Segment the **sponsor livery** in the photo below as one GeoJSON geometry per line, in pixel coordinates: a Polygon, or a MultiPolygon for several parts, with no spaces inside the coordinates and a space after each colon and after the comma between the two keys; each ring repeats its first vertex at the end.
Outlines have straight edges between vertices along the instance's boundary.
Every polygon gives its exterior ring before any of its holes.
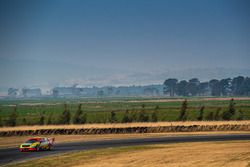
{"type": "Polygon", "coordinates": [[[56,139],[52,138],[40,137],[34,137],[36,138],[31,138],[29,139],[24,143],[20,145],[19,149],[21,152],[26,151],[32,151],[47,150],[51,150],[53,148],[54,140],[56,139]]]}

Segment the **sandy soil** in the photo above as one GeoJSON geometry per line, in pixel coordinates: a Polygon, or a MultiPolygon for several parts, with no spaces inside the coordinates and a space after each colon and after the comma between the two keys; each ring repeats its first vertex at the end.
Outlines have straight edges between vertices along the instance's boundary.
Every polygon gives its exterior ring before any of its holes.
{"type": "MultiPolygon", "coordinates": [[[[135,100],[129,100],[125,101],[121,100],[112,100],[111,102],[126,102],[132,103],[149,102],[177,102],[182,101],[186,98],[165,98],[155,99],[149,98],[151,99],[135,100]]],[[[228,101],[232,99],[232,98],[237,101],[238,100],[250,100],[250,97],[199,97],[195,98],[196,97],[188,99],[188,101],[228,101]]],[[[50,106],[62,104],[62,103],[59,102],[55,103],[38,103],[32,102],[34,103],[21,103],[18,105],[29,106],[36,106],[43,105],[50,106]]],[[[88,101],[86,102],[79,102],[82,104],[100,104],[111,103],[109,102],[111,101],[88,101]]],[[[5,106],[17,106],[15,105],[2,105],[5,106]]]]}
{"type": "Polygon", "coordinates": [[[115,154],[102,156],[97,156],[97,157],[82,163],[81,165],[75,165],[75,167],[109,167],[113,166],[118,167],[156,167],[194,167],[198,166],[202,167],[206,166],[221,167],[246,167],[250,166],[250,141],[244,141],[240,142],[218,142],[196,143],[187,143],[168,145],[158,145],[159,148],[155,148],[147,150],[132,151],[124,153],[115,154]]]}
{"type": "Polygon", "coordinates": [[[179,121],[173,122],[161,122],[151,123],[153,122],[145,123],[126,123],[106,124],[92,124],[72,125],[48,125],[40,126],[42,125],[28,126],[6,127],[1,127],[0,130],[1,131],[22,130],[29,130],[48,129],[60,129],[58,128],[65,129],[69,129],[92,128],[117,128],[136,127],[149,127],[168,126],[182,126],[201,125],[225,125],[223,124],[238,125],[246,124],[248,125],[250,124],[250,120],[247,120],[243,121],[187,121],[183,122],[179,121]]]}
{"type": "MultiPolygon", "coordinates": [[[[210,97],[204,98],[200,97],[202,98],[192,98],[187,100],[190,101],[228,101],[232,99],[233,98],[235,100],[250,100],[250,97],[210,97]]],[[[182,101],[186,98],[179,98],[171,99],[166,98],[162,99],[157,99],[141,100],[132,100],[127,102],[135,102],[133,103],[142,102],[175,102],[182,101]]]]}

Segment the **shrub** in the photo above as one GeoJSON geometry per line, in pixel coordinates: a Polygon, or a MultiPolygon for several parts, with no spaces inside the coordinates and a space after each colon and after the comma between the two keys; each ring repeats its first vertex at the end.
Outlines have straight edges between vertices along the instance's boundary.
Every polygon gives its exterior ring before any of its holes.
{"type": "Polygon", "coordinates": [[[187,101],[186,99],[185,99],[182,104],[179,116],[178,120],[183,121],[185,121],[187,118],[187,113],[186,115],[187,108],[187,104],[188,106],[187,101]]]}
{"type": "Polygon", "coordinates": [[[85,113],[81,115],[80,120],[80,124],[84,124],[87,123],[87,113],[85,113]]]}
{"type": "Polygon", "coordinates": [[[23,118],[22,121],[22,125],[27,125],[27,122],[26,118],[23,118]]]}
{"type": "Polygon", "coordinates": [[[129,119],[129,114],[128,110],[126,110],[123,117],[122,122],[122,123],[126,123],[131,122],[130,117],[129,119]]]}
{"type": "Polygon", "coordinates": [[[65,104],[64,107],[64,111],[61,116],[59,120],[59,124],[70,124],[70,119],[71,117],[70,112],[67,107],[67,104],[65,104]]]}
{"type": "Polygon", "coordinates": [[[145,113],[144,111],[140,111],[139,114],[138,118],[138,122],[147,122],[148,121],[148,117],[145,113]]]}
{"type": "Polygon", "coordinates": [[[243,112],[240,110],[239,109],[238,114],[237,120],[243,120],[244,118],[243,112]]]}
{"type": "Polygon", "coordinates": [[[49,125],[53,124],[52,119],[52,113],[50,113],[48,118],[47,125],[49,125]]]}
{"type": "Polygon", "coordinates": [[[133,113],[132,111],[130,118],[131,122],[137,122],[138,118],[137,113],[135,110],[133,113]]]}
{"type": "Polygon", "coordinates": [[[225,120],[230,120],[235,113],[236,112],[234,99],[232,98],[230,101],[229,105],[227,110],[223,112],[223,114],[222,118],[225,120]]]}
{"type": "Polygon", "coordinates": [[[214,118],[214,120],[220,120],[220,112],[221,108],[218,108],[215,113],[214,118]]]}
{"type": "Polygon", "coordinates": [[[142,104],[142,108],[140,112],[139,111],[138,122],[147,122],[148,121],[148,117],[145,112],[145,104],[142,104]]]}
{"type": "Polygon", "coordinates": [[[110,113],[110,118],[109,122],[112,123],[116,123],[117,121],[116,113],[113,111],[110,113]]]}
{"type": "Polygon", "coordinates": [[[222,115],[223,120],[230,120],[232,116],[233,115],[229,112],[228,111],[224,111],[222,115]]]}
{"type": "Polygon", "coordinates": [[[40,113],[39,125],[44,125],[45,123],[45,118],[44,113],[40,113]]]}
{"type": "Polygon", "coordinates": [[[234,115],[236,110],[235,107],[235,103],[233,97],[230,101],[228,109],[228,113],[229,112],[233,115],[234,115]]]}
{"type": "Polygon", "coordinates": [[[158,120],[158,118],[157,111],[154,111],[151,116],[152,120],[152,122],[157,122],[158,120]]]}
{"type": "Polygon", "coordinates": [[[213,120],[214,118],[214,113],[213,112],[209,112],[206,117],[206,120],[213,120]]]}
{"type": "Polygon", "coordinates": [[[198,121],[202,121],[203,120],[204,110],[204,108],[206,107],[202,106],[199,111],[199,116],[197,118],[198,121]]]}
{"type": "Polygon", "coordinates": [[[2,112],[0,108],[0,127],[3,126],[2,117],[1,111],[2,112]]]}
{"type": "Polygon", "coordinates": [[[17,109],[17,108],[15,105],[14,110],[9,117],[9,119],[7,121],[7,125],[10,126],[16,126],[17,112],[16,113],[17,109]]]}
{"type": "Polygon", "coordinates": [[[80,124],[81,122],[81,118],[82,112],[81,108],[82,104],[79,104],[78,108],[73,118],[73,124],[80,124]]]}

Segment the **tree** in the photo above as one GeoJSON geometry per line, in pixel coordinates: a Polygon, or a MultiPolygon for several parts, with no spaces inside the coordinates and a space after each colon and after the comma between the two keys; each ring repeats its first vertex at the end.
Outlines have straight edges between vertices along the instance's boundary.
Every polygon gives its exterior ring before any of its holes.
{"type": "Polygon", "coordinates": [[[184,80],[180,81],[178,84],[177,82],[177,86],[176,91],[179,96],[188,96],[188,87],[187,89],[188,85],[188,82],[184,80]]]}
{"type": "Polygon", "coordinates": [[[174,78],[170,78],[166,80],[165,79],[164,86],[165,86],[164,89],[164,93],[167,94],[169,93],[170,96],[174,96],[175,95],[176,87],[178,80],[174,78]]]}
{"type": "Polygon", "coordinates": [[[244,77],[243,76],[239,76],[234,78],[233,77],[232,84],[232,89],[233,95],[242,95],[242,91],[241,88],[242,90],[242,85],[244,81],[244,77]]]}
{"type": "Polygon", "coordinates": [[[240,110],[239,109],[239,113],[237,119],[238,120],[243,120],[244,118],[243,112],[240,110]]]}
{"type": "Polygon", "coordinates": [[[197,119],[197,120],[201,121],[202,119],[203,121],[204,109],[206,107],[202,106],[199,111],[199,115],[197,119]]]}
{"type": "Polygon", "coordinates": [[[218,120],[216,121],[220,120],[220,114],[221,108],[220,107],[218,108],[217,109],[214,116],[214,120],[218,120]]]}
{"type": "Polygon", "coordinates": [[[199,84],[198,91],[199,95],[203,96],[207,96],[211,94],[210,93],[209,90],[210,92],[209,82],[202,82],[199,84]]]}
{"type": "Polygon", "coordinates": [[[241,85],[239,89],[239,94],[242,95],[249,96],[250,94],[250,78],[248,77],[246,77],[241,85]]]}
{"type": "Polygon", "coordinates": [[[151,116],[152,122],[157,122],[158,120],[158,114],[159,106],[157,105],[154,110],[154,111],[151,116]]]}
{"type": "Polygon", "coordinates": [[[100,96],[104,96],[104,91],[103,90],[99,90],[98,92],[97,90],[97,95],[100,96]]]}
{"type": "Polygon", "coordinates": [[[178,120],[183,121],[185,121],[187,118],[187,113],[186,115],[187,108],[187,104],[188,106],[187,101],[186,99],[185,99],[182,104],[179,116],[178,120]]]}
{"type": "Polygon", "coordinates": [[[157,112],[155,111],[154,111],[151,116],[152,120],[152,122],[157,122],[158,120],[157,112]]]}
{"type": "Polygon", "coordinates": [[[148,117],[145,112],[145,104],[142,104],[142,108],[140,112],[139,111],[138,122],[147,122],[148,121],[148,117]]]}
{"type": "Polygon", "coordinates": [[[17,112],[17,108],[15,105],[14,110],[10,115],[8,120],[7,123],[8,126],[16,126],[17,112]]]}
{"type": "Polygon", "coordinates": [[[129,119],[129,114],[128,110],[126,110],[123,117],[122,122],[122,123],[126,123],[131,122],[130,117],[129,119]]]}
{"type": "Polygon", "coordinates": [[[61,116],[60,119],[59,123],[62,124],[70,124],[70,119],[71,117],[70,112],[67,107],[67,104],[64,104],[64,111],[61,116]]]}
{"type": "Polygon", "coordinates": [[[221,92],[220,84],[219,80],[213,79],[209,81],[209,83],[211,90],[211,95],[214,96],[220,96],[221,92]]]}
{"type": "Polygon", "coordinates": [[[238,114],[239,112],[237,119],[238,120],[243,120],[244,119],[244,115],[242,111],[240,109],[239,111],[238,114]]]}
{"type": "Polygon", "coordinates": [[[226,96],[230,94],[231,90],[231,85],[230,87],[231,83],[231,80],[232,82],[231,78],[226,78],[228,79],[224,79],[220,80],[220,81],[219,85],[220,83],[221,94],[224,96],[226,96]]]}
{"type": "Polygon", "coordinates": [[[0,108],[0,127],[3,126],[2,117],[2,110],[0,108]]]}
{"type": "Polygon", "coordinates": [[[114,88],[113,87],[109,87],[108,86],[107,91],[108,96],[112,95],[114,91],[114,88]]]}
{"type": "Polygon", "coordinates": [[[148,120],[148,116],[144,113],[146,112],[140,111],[139,114],[138,118],[138,122],[147,122],[148,120]]]}
{"type": "Polygon", "coordinates": [[[230,120],[231,119],[234,114],[235,116],[235,112],[236,112],[234,99],[232,98],[229,103],[228,109],[227,110],[223,112],[223,114],[222,118],[225,120],[230,120]]]}
{"type": "Polygon", "coordinates": [[[80,124],[81,122],[82,109],[81,111],[82,104],[80,104],[79,103],[78,108],[73,118],[73,124],[80,124]]]}
{"type": "Polygon", "coordinates": [[[131,122],[137,122],[138,121],[137,112],[132,112],[130,118],[131,122]]]}
{"type": "Polygon", "coordinates": [[[229,112],[233,115],[234,115],[236,110],[235,107],[235,103],[233,97],[230,101],[228,109],[228,113],[229,112]]]}
{"type": "Polygon", "coordinates": [[[116,113],[113,111],[111,111],[110,119],[110,123],[114,123],[118,121],[117,120],[116,113]]]}
{"type": "Polygon", "coordinates": [[[224,111],[222,115],[223,120],[230,120],[232,116],[233,115],[229,112],[228,111],[224,111]]]}
{"type": "Polygon", "coordinates": [[[197,95],[200,82],[197,78],[193,78],[191,79],[190,79],[187,86],[188,90],[188,93],[192,95],[190,96],[196,96],[197,95]]]}
{"type": "Polygon", "coordinates": [[[8,91],[8,96],[12,97],[16,97],[18,94],[18,89],[14,88],[9,88],[8,91]]]}
{"type": "Polygon", "coordinates": [[[87,113],[85,113],[81,115],[80,118],[80,124],[84,124],[87,123],[87,113]]]}
{"type": "Polygon", "coordinates": [[[53,124],[52,119],[52,113],[50,113],[48,118],[47,125],[49,125],[53,124]]]}
{"type": "Polygon", "coordinates": [[[40,113],[39,125],[44,125],[45,119],[44,113],[40,113]]]}
{"type": "Polygon", "coordinates": [[[213,120],[214,118],[214,113],[213,112],[209,112],[207,116],[206,115],[206,120],[213,120]]]}
{"type": "Polygon", "coordinates": [[[27,125],[27,122],[26,118],[23,118],[22,121],[22,125],[27,125]]]}

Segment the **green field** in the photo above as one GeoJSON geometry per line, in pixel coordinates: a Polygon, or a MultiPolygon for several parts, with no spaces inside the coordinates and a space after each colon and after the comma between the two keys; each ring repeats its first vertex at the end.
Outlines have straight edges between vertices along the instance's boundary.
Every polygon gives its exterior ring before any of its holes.
{"type": "MultiPolygon", "coordinates": [[[[143,110],[149,118],[149,121],[151,121],[151,116],[153,112],[157,112],[158,121],[175,121],[178,119],[179,113],[183,100],[179,99],[175,99],[153,98],[102,98],[94,98],[90,99],[84,98],[81,99],[50,99],[28,100],[0,100],[0,111],[1,120],[3,123],[8,120],[9,116],[14,110],[16,105],[17,117],[17,125],[23,125],[23,119],[25,118],[28,124],[31,125],[38,124],[40,117],[41,113],[44,113],[45,117],[45,123],[47,122],[49,115],[53,114],[52,115],[53,120],[57,120],[64,110],[64,104],[67,104],[69,111],[70,109],[71,119],[77,110],[79,104],[82,103],[82,111],[87,114],[87,123],[105,123],[109,121],[112,110],[116,114],[117,122],[121,122],[122,119],[127,109],[130,115],[137,113],[136,114],[143,110]],[[165,100],[172,100],[170,101],[163,101],[165,100]],[[144,108],[141,106],[145,106],[144,108]]],[[[187,114],[187,119],[192,121],[197,120],[201,106],[205,106],[204,113],[204,120],[208,114],[212,112],[214,113],[218,110],[221,115],[227,108],[228,110],[229,100],[205,100],[202,98],[187,98],[188,105],[187,114]]],[[[239,110],[243,115],[243,120],[250,120],[250,100],[235,100],[235,104],[236,114],[232,119],[237,119],[239,110]]]]}

